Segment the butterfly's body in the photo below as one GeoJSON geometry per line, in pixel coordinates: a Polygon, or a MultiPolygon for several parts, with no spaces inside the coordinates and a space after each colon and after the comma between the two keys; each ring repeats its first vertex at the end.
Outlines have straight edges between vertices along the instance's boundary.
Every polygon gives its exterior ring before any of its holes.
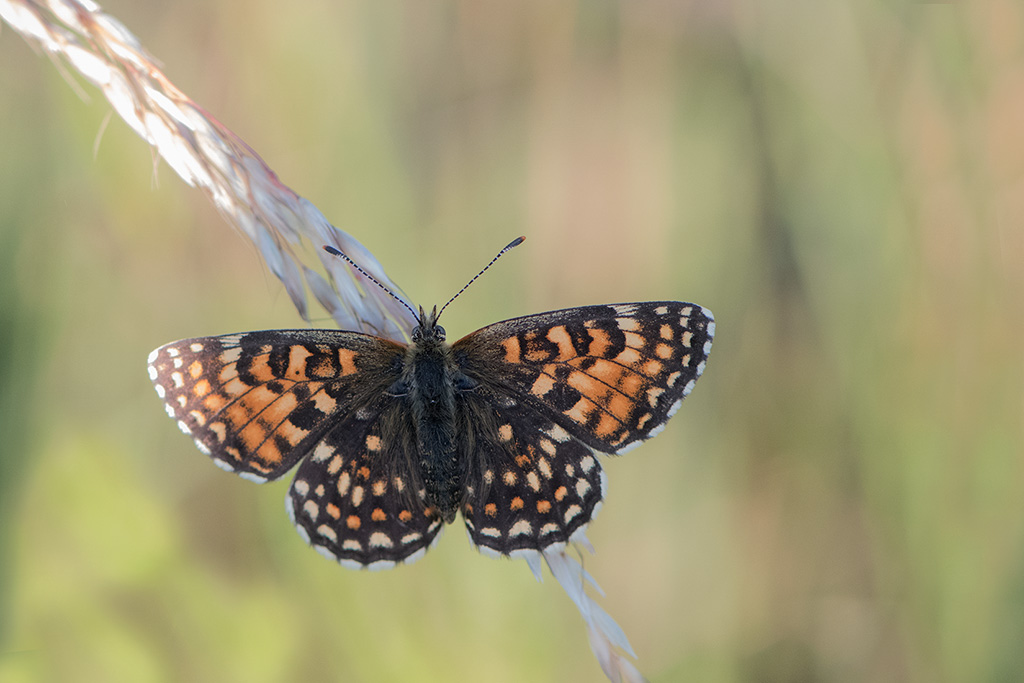
{"type": "Polygon", "coordinates": [[[451,347],[445,341],[445,329],[436,324],[436,307],[429,317],[421,315],[422,323],[413,330],[413,341],[406,353],[400,381],[388,392],[406,403],[402,412],[411,415],[420,474],[426,495],[425,504],[433,505],[446,523],[452,522],[462,501],[466,471],[466,457],[458,451],[458,444],[465,441],[458,432],[460,422],[464,427],[466,420],[457,420],[459,412],[465,409],[462,393],[475,385],[458,369],[451,347]]]}
{"type": "Polygon", "coordinates": [[[461,513],[473,544],[498,556],[540,551],[573,541],[596,514],[604,494],[605,478],[595,453],[620,454],[660,432],[703,371],[715,328],[710,310],[677,301],[576,307],[491,324],[449,345],[435,313],[421,312],[410,345],[355,332],[324,330],[267,331],[178,341],[155,350],[150,358],[150,375],[171,416],[219,466],[258,482],[277,478],[299,463],[286,506],[301,535],[321,553],[351,567],[380,568],[418,559],[437,538],[442,527],[461,513]]]}

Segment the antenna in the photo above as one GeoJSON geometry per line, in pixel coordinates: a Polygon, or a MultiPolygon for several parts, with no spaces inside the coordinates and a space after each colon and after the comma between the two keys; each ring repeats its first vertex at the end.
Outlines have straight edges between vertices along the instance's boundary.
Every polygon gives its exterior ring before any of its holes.
{"type": "Polygon", "coordinates": [[[420,320],[420,316],[415,312],[411,306],[392,292],[389,288],[384,285],[371,275],[364,270],[355,262],[349,257],[338,249],[329,245],[324,245],[323,248],[326,252],[342,258],[346,261],[361,274],[379,287],[397,301],[408,309],[416,320],[420,320]]]}
{"type": "Polygon", "coordinates": [[[525,241],[525,236],[520,236],[514,240],[498,252],[496,256],[475,276],[452,297],[441,309],[435,318],[439,318],[441,314],[447,307],[451,303],[460,295],[503,255],[508,251],[525,241]]]}
{"type": "MultiPolygon", "coordinates": [[[[328,253],[342,258],[346,261],[361,274],[375,284],[410,311],[417,320],[423,322],[411,306],[371,275],[364,270],[353,260],[334,246],[324,244],[323,249],[328,253]]],[[[520,236],[499,251],[497,255],[475,276],[452,297],[448,301],[434,318],[435,321],[449,304],[460,295],[503,255],[508,251],[525,241],[525,236],[520,236]]]]}

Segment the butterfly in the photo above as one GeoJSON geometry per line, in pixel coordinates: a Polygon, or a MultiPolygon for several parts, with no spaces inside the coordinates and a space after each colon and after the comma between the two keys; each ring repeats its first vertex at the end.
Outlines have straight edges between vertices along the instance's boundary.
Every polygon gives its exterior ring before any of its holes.
{"type": "Polygon", "coordinates": [[[437,541],[444,526],[461,514],[471,542],[486,555],[512,556],[554,549],[577,540],[597,513],[606,490],[606,478],[596,454],[622,454],[661,431],[705,369],[715,329],[712,312],[694,303],[664,301],[577,307],[510,319],[484,327],[449,344],[436,307],[429,314],[420,307],[410,344],[358,332],[321,329],[261,331],[181,340],[158,348],[149,355],[149,375],[170,416],[218,466],[255,482],[276,480],[298,464],[285,504],[298,533],[320,553],[351,568],[381,569],[417,560],[437,541]]]}

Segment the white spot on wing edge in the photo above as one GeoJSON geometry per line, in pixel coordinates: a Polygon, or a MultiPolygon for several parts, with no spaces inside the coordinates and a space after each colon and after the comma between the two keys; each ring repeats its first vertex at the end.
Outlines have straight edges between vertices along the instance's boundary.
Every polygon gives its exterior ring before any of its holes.
{"type": "Polygon", "coordinates": [[[420,548],[412,553],[402,560],[403,564],[412,564],[420,559],[425,556],[427,547],[420,548]]]}
{"type": "Polygon", "coordinates": [[[395,567],[395,562],[390,560],[379,560],[364,566],[368,571],[379,571],[389,569],[395,567]]]}
{"type": "Polygon", "coordinates": [[[617,304],[610,307],[620,316],[629,316],[634,315],[637,309],[637,304],[617,304]]]}
{"type": "Polygon", "coordinates": [[[164,387],[159,384],[155,384],[154,388],[157,394],[160,399],[164,399],[166,395],[166,391],[164,387]]]}
{"type": "Polygon", "coordinates": [[[638,447],[643,443],[643,439],[638,439],[634,441],[617,450],[615,453],[617,455],[621,455],[626,453],[638,447]]]}
{"type": "Polygon", "coordinates": [[[667,414],[667,418],[671,418],[680,408],[682,404],[683,399],[681,398],[672,405],[667,414]]]}
{"type": "Polygon", "coordinates": [[[151,380],[151,381],[155,381],[158,376],[158,372],[154,366],[151,363],[148,367],[148,374],[151,380]]]}
{"type": "Polygon", "coordinates": [[[260,484],[265,483],[269,480],[265,477],[251,472],[239,472],[238,475],[242,478],[249,481],[260,484]]]}
{"type": "Polygon", "coordinates": [[[339,559],[331,550],[324,546],[313,542],[312,546],[319,554],[328,559],[335,562],[339,562],[339,559]]]}
{"type": "Polygon", "coordinates": [[[365,569],[367,566],[357,561],[347,558],[339,558],[338,561],[340,565],[348,569],[359,570],[365,569]]]}
{"type": "Polygon", "coordinates": [[[160,348],[155,350],[151,351],[147,358],[147,363],[151,364],[155,362],[159,355],[160,348]]]}
{"type": "Polygon", "coordinates": [[[235,473],[235,468],[227,462],[219,458],[212,458],[215,465],[225,471],[235,473]]]}
{"type": "Polygon", "coordinates": [[[502,553],[488,546],[484,545],[478,545],[474,544],[479,552],[483,555],[493,558],[499,558],[503,557],[502,553]]]}

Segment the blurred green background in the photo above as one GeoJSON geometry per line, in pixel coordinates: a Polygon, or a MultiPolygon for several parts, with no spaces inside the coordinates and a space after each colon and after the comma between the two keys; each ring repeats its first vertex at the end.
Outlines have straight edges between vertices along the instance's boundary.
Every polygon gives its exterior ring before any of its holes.
{"type": "MultiPolygon", "coordinates": [[[[602,604],[625,629],[651,681],[1024,681],[1024,229],[1024,6],[1005,0],[970,3],[802,2],[381,3],[118,2],[104,6],[138,35],[176,84],[254,147],[288,184],[370,248],[415,302],[443,302],[514,235],[530,238],[445,313],[453,337],[506,317],[573,305],[652,299],[695,300],[716,312],[718,335],[707,373],[664,435],[621,459],[607,460],[609,498],[589,534],[598,551],[585,565],[608,593],[602,604]]],[[[577,611],[551,577],[538,586],[523,562],[493,561],[472,551],[458,525],[419,564],[376,575],[340,569],[304,546],[282,511],[287,480],[259,487],[217,470],[167,418],[146,377],[148,351],[180,337],[302,325],[279,283],[199,193],[186,186],[116,117],[93,149],[109,107],[98,93],[82,102],[49,61],[4,29],[0,42],[0,675],[3,681],[601,681],[577,611]]]]}

